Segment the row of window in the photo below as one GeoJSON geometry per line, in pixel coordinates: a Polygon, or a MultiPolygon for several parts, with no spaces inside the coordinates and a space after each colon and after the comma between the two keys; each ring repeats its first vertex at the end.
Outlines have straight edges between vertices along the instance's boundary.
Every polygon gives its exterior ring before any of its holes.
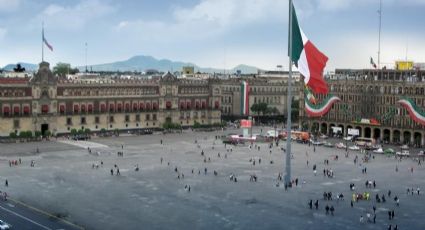
{"type": "Polygon", "coordinates": [[[66,89],[63,91],[63,95],[66,96],[99,96],[126,95],[151,95],[158,94],[158,89],[156,88],[140,88],[134,89],[131,88],[127,89],[116,89],[94,90],[78,90],[66,89]]]}
{"type": "MultiPolygon", "coordinates": [[[[157,119],[157,114],[145,114],[145,121],[151,121],[149,120],[156,121],[157,119]]],[[[72,117],[68,117],[66,120],[66,125],[73,125],[73,121],[72,117]]],[[[107,122],[112,123],[116,122],[116,120],[114,116],[109,116],[107,122]]],[[[135,122],[139,122],[141,121],[140,116],[140,114],[136,114],[135,116],[134,114],[134,120],[135,122]]],[[[80,124],[87,124],[87,120],[86,117],[80,117],[80,124]]],[[[130,117],[130,115],[125,115],[123,123],[124,122],[131,122],[130,117]]],[[[94,118],[94,122],[95,124],[99,124],[100,122],[100,118],[99,116],[95,116],[94,118]]]]}

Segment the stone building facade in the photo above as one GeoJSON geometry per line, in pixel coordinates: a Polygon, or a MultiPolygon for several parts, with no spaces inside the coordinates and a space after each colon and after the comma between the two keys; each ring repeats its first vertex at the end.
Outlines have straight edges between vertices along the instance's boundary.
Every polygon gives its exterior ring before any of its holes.
{"type": "MultiPolygon", "coordinates": [[[[73,129],[88,129],[92,131],[109,130],[129,130],[161,127],[167,121],[180,124],[184,126],[192,126],[197,122],[201,124],[209,124],[220,123],[222,114],[241,115],[240,104],[242,78],[234,78],[223,80],[214,78],[197,80],[179,79],[169,73],[156,80],[101,79],[94,81],[85,82],[78,80],[68,80],[56,77],[52,73],[47,62],[41,62],[37,73],[31,78],[0,78],[0,136],[8,136],[11,132],[32,131],[39,131],[43,133],[49,130],[53,135],[68,133],[73,129]]],[[[249,103],[250,108],[254,103],[265,102],[272,107],[276,107],[281,115],[286,113],[286,80],[279,78],[265,78],[243,77],[250,84],[249,103]]]]}
{"type": "Polygon", "coordinates": [[[0,136],[8,136],[10,132],[33,131],[39,131],[44,132],[48,130],[54,134],[68,133],[73,129],[89,129],[96,132],[103,128],[107,130],[125,130],[161,127],[164,122],[169,121],[175,123],[179,123],[183,126],[190,126],[197,122],[204,124],[220,123],[221,117],[220,97],[221,93],[220,87],[207,80],[190,81],[186,80],[179,80],[169,72],[158,80],[107,80],[89,84],[76,81],[71,81],[59,79],[53,75],[47,62],[42,62],[35,76],[30,79],[12,79],[6,78],[0,79],[0,106],[1,110],[0,131],[0,136]]]}
{"type": "MultiPolygon", "coordinates": [[[[419,108],[425,109],[425,71],[415,70],[372,70],[368,69],[362,70],[338,69],[328,82],[330,93],[339,97],[341,101],[333,105],[330,111],[324,116],[317,118],[308,118],[304,110],[304,92],[300,90],[300,96],[302,100],[300,111],[300,126],[313,132],[318,131],[325,134],[331,134],[333,126],[342,127],[342,134],[346,137],[348,129],[358,129],[361,137],[372,138],[387,143],[391,143],[408,144],[416,146],[425,146],[425,127],[419,123],[415,122],[409,115],[407,110],[398,103],[397,101],[403,98],[409,98],[413,100],[419,108]]],[[[319,96],[318,101],[323,100],[323,96],[319,96]]]]}

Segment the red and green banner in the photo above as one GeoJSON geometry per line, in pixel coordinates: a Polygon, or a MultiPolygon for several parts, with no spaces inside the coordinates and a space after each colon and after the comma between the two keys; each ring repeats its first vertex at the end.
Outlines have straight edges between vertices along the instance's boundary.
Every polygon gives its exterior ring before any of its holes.
{"type": "Polygon", "coordinates": [[[323,71],[325,66],[328,59],[321,51],[316,48],[312,42],[308,39],[299,26],[294,6],[292,4],[292,37],[289,38],[292,40],[292,48],[290,51],[292,56],[292,60],[299,71],[304,77],[304,83],[310,87],[314,93],[324,94],[328,94],[328,87],[326,82],[323,77],[323,71]]]}
{"type": "Polygon", "coordinates": [[[242,81],[241,88],[241,115],[249,115],[249,86],[248,82],[244,81],[242,81]]]}
{"type": "Polygon", "coordinates": [[[425,113],[423,109],[419,108],[416,104],[413,99],[409,98],[403,98],[397,101],[405,108],[408,110],[409,115],[414,121],[423,125],[425,125],[425,113]]]}
{"type": "Polygon", "coordinates": [[[333,104],[341,100],[339,97],[331,95],[328,95],[322,102],[315,104],[311,103],[310,100],[309,101],[306,95],[305,100],[305,110],[309,117],[319,117],[325,115],[331,108],[333,104]]]}

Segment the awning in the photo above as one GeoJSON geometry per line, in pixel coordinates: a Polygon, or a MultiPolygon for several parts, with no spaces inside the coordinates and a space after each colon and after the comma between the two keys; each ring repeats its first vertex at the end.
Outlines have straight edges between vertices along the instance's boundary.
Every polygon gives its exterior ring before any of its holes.
{"type": "Polygon", "coordinates": [[[186,103],[186,108],[189,109],[191,108],[191,103],[192,102],[188,101],[186,103]]]}
{"type": "Polygon", "coordinates": [[[3,107],[3,113],[9,113],[10,112],[10,108],[8,106],[4,106],[6,107],[3,107]]]}
{"type": "Polygon", "coordinates": [[[167,101],[166,104],[166,106],[168,109],[172,107],[172,105],[171,101],[167,101]]]}
{"type": "Polygon", "coordinates": [[[158,104],[155,102],[153,102],[152,106],[154,110],[157,110],[158,108],[158,104]]]}
{"type": "Polygon", "coordinates": [[[25,114],[26,113],[29,113],[30,111],[30,110],[29,106],[24,106],[23,110],[25,114]]]}
{"type": "Polygon", "coordinates": [[[81,110],[82,112],[86,112],[86,105],[82,104],[84,105],[81,105],[81,110]]]}
{"type": "Polygon", "coordinates": [[[19,114],[20,112],[20,107],[16,106],[14,108],[14,112],[15,114],[19,114]]]}
{"type": "Polygon", "coordinates": [[[148,103],[146,103],[146,109],[149,110],[151,109],[151,105],[148,101],[148,103]]]}
{"type": "Polygon", "coordinates": [[[139,106],[141,110],[145,109],[145,107],[144,103],[140,103],[139,106]]]}
{"type": "Polygon", "coordinates": [[[137,110],[138,108],[138,104],[137,103],[133,103],[133,110],[137,110]]]}
{"type": "Polygon", "coordinates": [[[94,105],[90,104],[88,106],[88,111],[91,112],[93,111],[93,106],[94,105]]]}
{"type": "Polygon", "coordinates": [[[74,112],[77,113],[79,112],[79,105],[74,105],[74,112]]]}
{"type": "Polygon", "coordinates": [[[199,109],[200,107],[200,102],[198,101],[196,101],[195,104],[196,109],[199,109]]]}
{"type": "Polygon", "coordinates": [[[215,108],[218,109],[220,105],[219,101],[215,101],[215,108]]]}
{"type": "Polygon", "coordinates": [[[205,109],[206,107],[206,102],[204,101],[202,101],[202,109],[205,109]]]}
{"type": "Polygon", "coordinates": [[[180,107],[181,109],[185,109],[186,108],[185,103],[186,102],[180,102],[180,107]]]}
{"type": "MultiPolygon", "coordinates": [[[[60,105],[59,110],[62,114],[65,110],[65,105],[60,105]]],[[[27,107],[24,107],[24,111],[25,113],[25,108],[27,107]]]]}
{"type": "Polygon", "coordinates": [[[105,112],[106,110],[106,104],[101,104],[100,106],[101,112],[105,112]]]}

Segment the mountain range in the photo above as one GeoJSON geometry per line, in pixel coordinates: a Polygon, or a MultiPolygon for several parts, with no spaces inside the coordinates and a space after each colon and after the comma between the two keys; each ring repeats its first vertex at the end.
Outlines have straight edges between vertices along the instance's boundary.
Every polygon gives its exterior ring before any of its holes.
{"type": "MultiPolygon", "coordinates": [[[[157,59],[151,56],[138,55],[140,56],[134,56],[124,61],[119,61],[110,63],[93,65],[88,66],[88,69],[94,71],[144,71],[148,69],[153,69],[157,70],[161,72],[172,71],[182,71],[182,66],[193,66],[196,72],[217,73],[221,73],[225,70],[216,68],[204,67],[200,67],[195,64],[187,62],[176,61],[172,61],[167,59],[157,59]]],[[[259,69],[255,67],[241,64],[231,69],[226,70],[227,73],[234,73],[238,70],[245,74],[253,73],[257,73],[259,69]]],[[[34,71],[38,69],[38,65],[34,64],[20,62],[21,66],[25,68],[28,71],[34,71]]],[[[8,64],[3,69],[8,71],[12,71],[16,64],[8,64]]],[[[85,71],[85,66],[78,66],[77,68],[81,71],[85,71]]]]}

